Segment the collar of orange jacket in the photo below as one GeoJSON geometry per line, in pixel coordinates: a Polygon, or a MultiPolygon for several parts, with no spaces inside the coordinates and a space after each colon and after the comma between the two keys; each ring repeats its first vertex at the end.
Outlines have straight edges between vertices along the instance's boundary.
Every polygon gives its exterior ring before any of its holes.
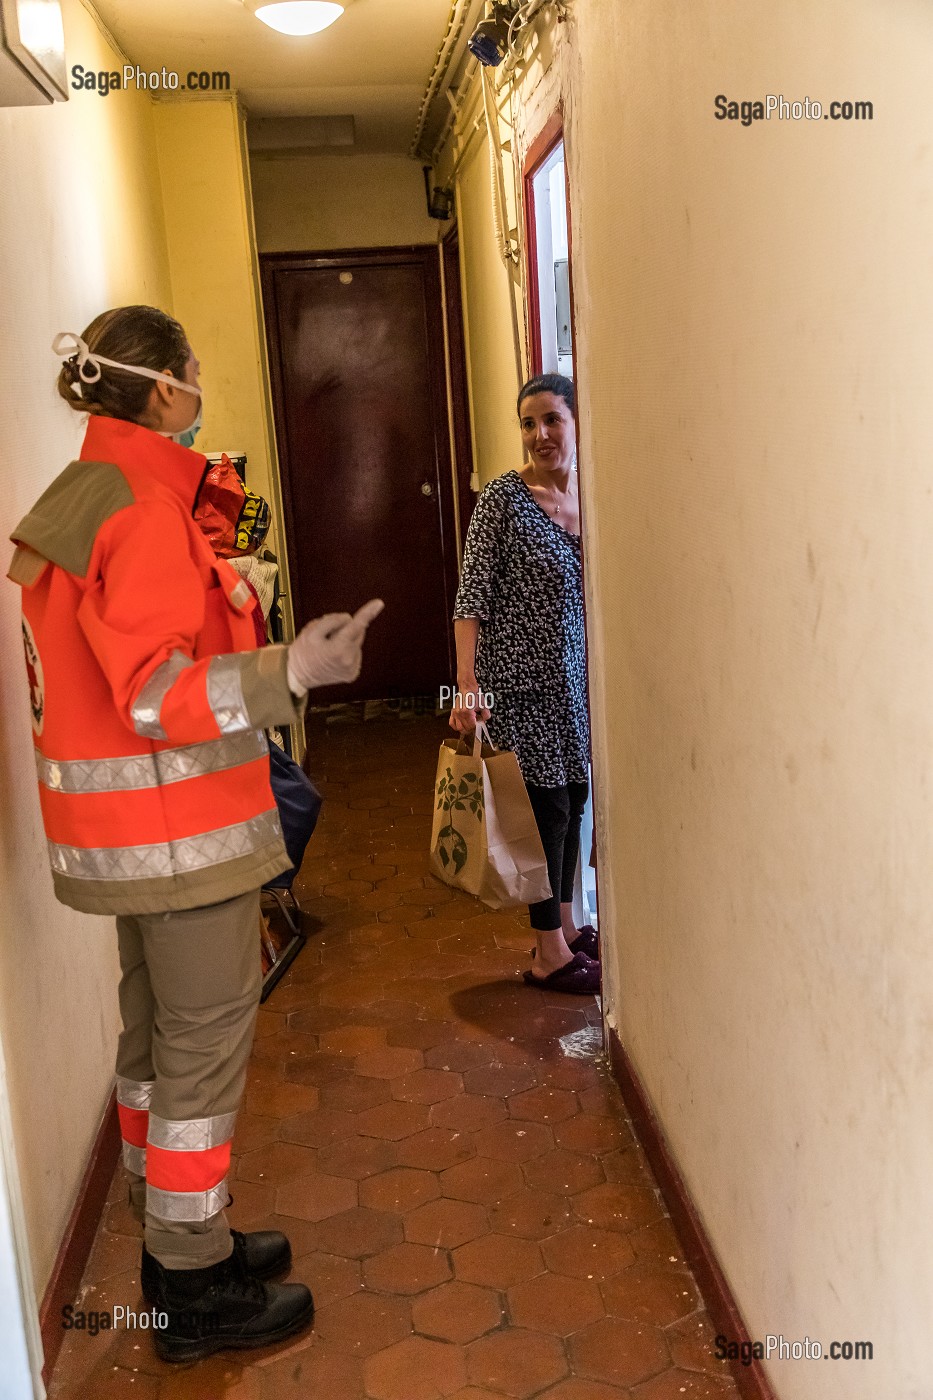
{"type": "Polygon", "coordinates": [[[82,461],[108,462],[132,472],[140,472],[164,485],[181,498],[187,509],[193,511],[197,495],[207,467],[207,460],[204,455],[182,446],[154,431],[132,422],[116,418],[92,416],[89,420],[80,455],[82,461]]]}

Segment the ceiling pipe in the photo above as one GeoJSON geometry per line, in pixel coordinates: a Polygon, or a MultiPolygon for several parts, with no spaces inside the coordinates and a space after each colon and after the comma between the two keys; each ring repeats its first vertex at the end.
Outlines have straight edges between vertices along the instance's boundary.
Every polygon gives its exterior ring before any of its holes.
{"type": "Polygon", "coordinates": [[[446,32],[437,53],[418,115],[415,133],[410,148],[410,155],[416,159],[428,154],[422,150],[422,141],[426,124],[435,100],[444,87],[445,82],[449,85],[453,60],[459,43],[464,37],[467,26],[474,13],[484,7],[484,0],[452,0],[451,11],[446,32]]]}

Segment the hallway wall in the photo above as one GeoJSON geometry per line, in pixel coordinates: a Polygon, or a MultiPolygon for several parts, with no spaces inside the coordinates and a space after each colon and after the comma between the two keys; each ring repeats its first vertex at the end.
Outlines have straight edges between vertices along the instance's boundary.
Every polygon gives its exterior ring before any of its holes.
{"type": "MultiPolygon", "coordinates": [[[[499,474],[522,465],[523,454],[516,410],[519,383],[509,302],[511,279],[498,250],[491,196],[488,138],[483,128],[472,140],[459,173],[456,192],[460,239],[465,334],[474,434],[474,462],[481,486],[499,474]]],[[[482,113],[482,98],[477,91],[466,105],[464,127],[482,113]]],[[[440,168],[444,176],[451,163],[449,151],[440,168]]]]}
{"type": "Polygon", "coordinates": [[[269,391],[265,333],[262,325],[257,255],[243,113],[235,94],[214,100],[162,101],[153,104],[175,312],[185,328],[201,364],[201,382],[204,389],[204,424],[196,444],[199,452],[246,451],[248,483],[271,503],[274,518],[268,544],[284,563],[287,559],[269,391]]]}
{"type": "Polygon", "coordinates": [[[725,0],[686,9],[672,0],[593,0],[576,8],[579,76],[571,92],[571,158],[583,435],[597,773],[601,783],[600,892],[611,941],[612,1009],[754,1337],[873,1340],[873,1363],[770,1363],[781,1400],[919,1400],[929,1394],[933,1267],[925,1231],[933,1135],[928,1109],[933,998],[933,846],[929,698],[933,691],[932,404],[928,383],[933,353],[933,120],[928,94],[933,14],[917,1],[778,6],[725,0]],[[873,100],[875,122],[718,122],[712,98],[725,89],[729,96],[873,100]]]}
{"type": "MultiPolygon", "coordinates": [[[[933,1134],[926,1109],[933,996],[931,791],[928,698],[933,689],[932,404],[927,385],[933,348],[933,121],[927,96],[933,17],[917,0],[893,8],[875,0],[825,6],[707,3],[689,10],[671,0],[587,0],[558,31],[555,55],[537,38],[515,92],[517,157],[562,102],[572,200],[591,675],[606,1007],[646,1089],[753,1336],[873,1341],[874,1362],[771,1362],[769,1372],[781,1400],[918,1400],[928,1395],[933,1274],[924,1228],[933,1134]],[[718,122],[712,100],[724,88],[729,97],[873,101],[875,122],[718,122]]],[[[508,354],[507,304],[501,294],[470,353],[508,354]]],[[[466,240],[489,211],[467,162],[459,193],[466,240]]],[[[468,305],[497,297],[490,255],[466,267],[468,305]]]]}
{"type": "MultiPolygon", "coordinates": [[[[50,107],[0,109],[0,161],[5,189],[0,211],[0,253],[5,271],[0,322],[0,349],[12,389],[0,425],[2,539],[78,451],[83,434],[81,420],[53,392],[59,362],[49,349],[56,331],[81,329],[107,305],[150,301],[171,310],[171,289],[150,101],[130,90],[102,99],[91,91],[50,107]]],[[[0,652],[8,661],[0,671],[0,788],[8,816],[0,826],[0,1022],[35,1286],[42,1296],[111,1086],[118,1015],[115,991],[118,969],[112,921],[79,915],[54,901],[39,810],[20,630],[19,590],[5,580],[0,585],[0,652]]],[[[65,0],[63,8],[69,54],[89,68],[111,70],[121,63],[79,0],[65,0]]]]}
{"type": "Polygon", "coordinates": [[[289,154],[254,153],[250,159],[258,247],[261,253],[316,251],[335,249],[436,243],[448,226],[427,215],[422,166],[404,155],[315,153],[289,154]]]}

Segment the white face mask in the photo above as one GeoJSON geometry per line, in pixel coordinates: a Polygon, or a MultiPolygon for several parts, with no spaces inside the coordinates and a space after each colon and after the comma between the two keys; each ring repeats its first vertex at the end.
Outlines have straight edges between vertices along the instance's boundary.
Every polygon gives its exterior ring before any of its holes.
{"type": "Polygon", "coordinates": [[[79,378],[85,383],[96,383],[101,377],[101,365],[120,368],[128,372],[166,383],[175,388],[201,397],[201,389],[173,376],[141,366],[132,366],[117,362],[93,352],[82,338],[74,333],[65,332],[57,334],[52,343],[53,352],[66,359],[76,359],[79,378]]]}

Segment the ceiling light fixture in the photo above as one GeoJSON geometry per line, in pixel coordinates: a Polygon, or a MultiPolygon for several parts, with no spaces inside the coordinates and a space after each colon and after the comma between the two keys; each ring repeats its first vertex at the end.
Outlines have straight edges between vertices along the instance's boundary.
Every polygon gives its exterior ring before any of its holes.
{"type": "Polygon", "coordinates": [[[258,19],[278,32],[291,36],[304,36],[321,32],[340,18],[350,0],[303,0],[252,0],[250,7],[258,19]]]}

